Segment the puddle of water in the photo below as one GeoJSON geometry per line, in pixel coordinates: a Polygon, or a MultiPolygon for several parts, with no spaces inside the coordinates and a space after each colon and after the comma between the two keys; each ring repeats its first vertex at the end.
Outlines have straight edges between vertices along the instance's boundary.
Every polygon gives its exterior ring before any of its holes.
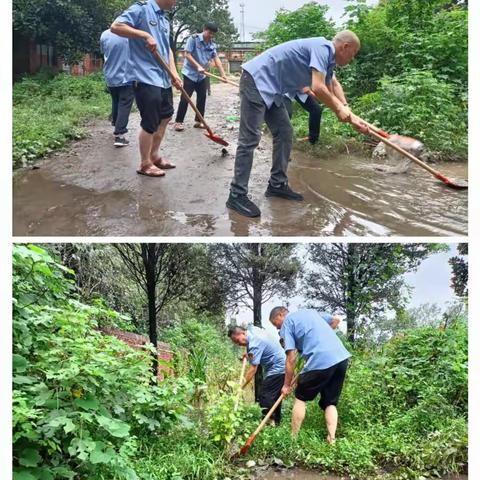
{"type": "MultiPolygon", "coordinates": [[[[268,470],[256,477],[256,480],[288,480],[292,479],[299,480],[348,480],[348,478],[336,476],[326,475],[310,470],[306,470],[294,468],[295,469],[281,470],[268,470]]],[[[459,475],[457,476],[451,476],[443,477],[439,480],[468,480],[468,475],[459,475]]]]}

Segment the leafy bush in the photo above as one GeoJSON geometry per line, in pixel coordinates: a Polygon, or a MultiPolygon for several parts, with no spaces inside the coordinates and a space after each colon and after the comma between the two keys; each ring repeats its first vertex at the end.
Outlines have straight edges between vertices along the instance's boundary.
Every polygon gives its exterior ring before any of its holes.
{"type": "Polygon", "coordinates": [[[64,146],[69,140],[83,138],[86,134],[86,130],[81,127],[86,121],[96,117],[107,117],[110,111],[111,98],[106,92],[102,74],[93,74],[80,77],[76,77],[66,74],[60,74],[50,80],[45,79],[45,75],[27,77],[13,86],[13,159],[15,167],[25,166],[32,161],[64,146]]]}
{"type": "Polygon", "coordinates": [[[381,81],[378,90],[374,93],[365,95],[355,102],[354,111],[367,120],[380,126],[391,133],[395,133],[420,138],[437,157],[458,158],[466,159],[467,153],[467,110],[457,102],[452,85],[437,79],[429,71],[416,71],[412,70],[396,77],[384,77],[381,81]]]}
{"type": "Polygon", "coordinates": [[[186,379],[168,380],[160,385],[152,385],[150,352],[133,349],[117,339],[105,336],[96,330],[97,318],[105,315],[102,307],[87,306],[72,298],[72,284],[63,275],[66,269],[52,260],[41,248],[31,246],[16,245],[14,249],[13,281],[14,303],[13,334],[13,431],[14,479],[19,480],[73,478],[80,475],[84,478],[137,478],[131,462],[143,437],[153,440],[161,438],[176,424],[190,425],[185,415],[191,400],[192,384],[186,379]]]}

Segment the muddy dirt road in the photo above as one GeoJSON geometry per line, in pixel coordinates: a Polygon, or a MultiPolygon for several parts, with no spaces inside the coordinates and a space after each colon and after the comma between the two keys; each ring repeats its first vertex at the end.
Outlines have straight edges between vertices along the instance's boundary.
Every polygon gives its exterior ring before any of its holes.
{"type": "MultiPolygon", "coordinates": [[[[13,181],[13,231],[16,236],[234,236],[405,235],[467,235],[467,192],[447,189],[422,170],[412,166],[407,174],[389,175],[374,171],[370,159],[345,155],[332,158],[314,158],[297,151],[293,152],[289,171],[290,185],[304,195],[305,201],[300,203],[264,198],[271,162],[271,138],[265,135],[255,157],[250,184],[250,195],[263,211],[260,219],[248,219],[228,210],[225,205],[232,173],[239,124],[226,117],[238,115],[238,95],[235,87],[223,84],[212,84],[212,94],[207,103],[207,118],[215,132],[230,142],[229,155],[222,157],[221,147],[205,138],[202,131],[193,128],[193,115],[190,109],[186,121],[187,129],[181,133],[168,129],[161,154],[178,165],[163,178],[148,178],[135,174],[139,161],[137,138],[139,119],[138,114],[133,114],[130,121],[130,147],[115,149],[112,144],[111,128],[106,120],[92,123],[88,138],[74,143],[67,150],[38,161],[36,169],[17,171],[13,181]]],[[[466,165],[444,164],[436,167],[451,177],[466,178],[466,165]]]]}

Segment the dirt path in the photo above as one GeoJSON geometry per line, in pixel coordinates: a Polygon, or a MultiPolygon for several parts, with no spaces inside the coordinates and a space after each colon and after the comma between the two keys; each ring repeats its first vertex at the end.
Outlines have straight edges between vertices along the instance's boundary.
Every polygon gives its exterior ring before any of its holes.
{"type": "MultiPolygon", "coordinates": [[[[69,149],[39,161],[35,170],[17,171],[14,177],[13,228],[15,236],[220,236],[375,235],[461,235],[467,233],[467,196],[465,192],[449,191],[422,171],[414,170],[407,174],[394,176],[376,173],[371,168],[370,160],[348,156],[326,159],[312,158],[294,151],[289,171],[290,184],[306,196],[302,203],[264,198],[271,162],[271,138],[265,135],[256,154],[250,184],[252,198],[262,210],[262,219],[248,219],[228,210],[225,205],[232,174],[239,122],[229,122],[226,117],[238,115],[238,96],[236,88],[225,84],[214,84],[207,102],[207,118],[215,132],[230,142],[227,156],[222,156],[221,147],[205,138],[202,131],[191,128],[194,117],[190,109],[186,120],[187,130],[181,133],[168,129],[162,152],[164,156],[177,164],[177,169],[168,171],[166,178],[156,179],[139,176],[135,173],[139,160],[137,140],[139,116],[133,113],[130,123],[131,146],[116,150],[112,144],[111,128],[106,120],[92,124],[88,138],[72,144],[69,149]]],[[[465,165],[444,165],[443,169],[448,176],[466,176],[465,165]]]]}

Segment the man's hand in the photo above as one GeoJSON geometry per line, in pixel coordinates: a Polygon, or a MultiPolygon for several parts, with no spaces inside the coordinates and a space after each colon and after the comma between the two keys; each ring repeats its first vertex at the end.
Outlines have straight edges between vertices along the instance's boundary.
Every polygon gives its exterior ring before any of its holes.
{"type": "Polygon", "coordinates": [[[225,74],[224,74],[222,75],[221,76],[222,80],[225,82],[229,81],[228,80],[225,74]]]}
{"type": "Polygon", "coordinates": [[[154,37],[149,34],[147,34],[147,35],[145,38],[145,44],[148,49],[153,53],[155,52],[157,48],[157,44],[154,38],[154,37]]]}
{"type": "Polygon", "coordinates": [[[172,82],[173,86],[179,90],[183,85],[182,86],[182,81],[179,76],[175,76],[172,80],[172,82]]]}
{"type": "Polygon", "coordinates": [[[200,74],[204,74],[205,73],[205,69],[201,66],[199,65],[197,68],[197,69],[200,74]]]}
{"type": "Polygon", "coordinates": [[[342,106],[336,113],[337,117],[339,121],[344,123],[349,122],[351,122],[351,112],[349,108],[344,106],[342,106]]]}
{"type": "Polygon", "coordinates": [[[281,394],[285,397],[289,395],[291,391],[291,386],[287,386],[285,385],[282,387],[281,394]]]}
{"type": "Polygon", "coordinates": [[[369,131],[369,130],[368,126],[359,119],[356,115],[352,114],[351,114],[350,118],[350,122],[353,127],[360,133],[367,135],[369,131]]]}

